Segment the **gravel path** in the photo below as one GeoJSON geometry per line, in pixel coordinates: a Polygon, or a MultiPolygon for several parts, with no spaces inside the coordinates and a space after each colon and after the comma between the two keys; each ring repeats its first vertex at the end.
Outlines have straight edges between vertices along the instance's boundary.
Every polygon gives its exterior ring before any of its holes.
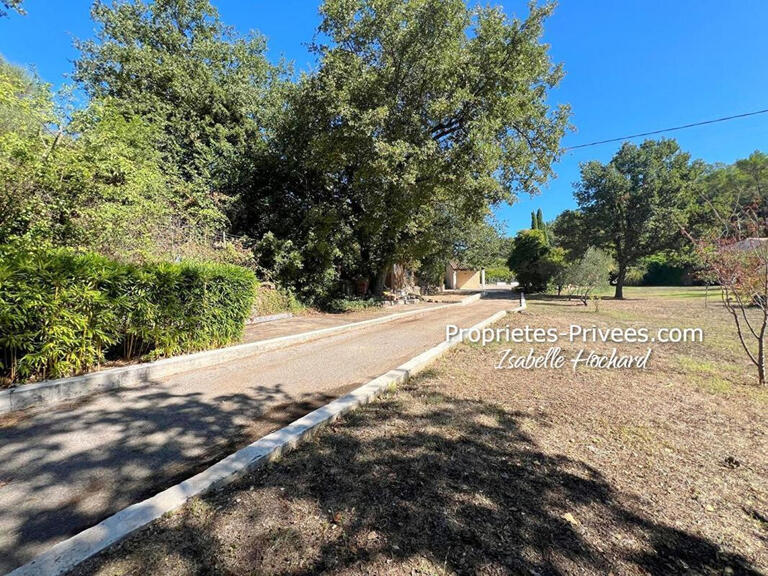
{"type": "Polygon", "coordinates": [[[234,363],[177,375],[142,386],[88,398],[74,404],[4,422],[0,430],[0,571],[4,573],[50,547],[122,508],[151,495],[195,473],[251,441],[400,364],[444,339],[445,324],[471,325],[501,309],[518,304],[499,294],[471,305],[442,310],[247,358],[234,363]]]}

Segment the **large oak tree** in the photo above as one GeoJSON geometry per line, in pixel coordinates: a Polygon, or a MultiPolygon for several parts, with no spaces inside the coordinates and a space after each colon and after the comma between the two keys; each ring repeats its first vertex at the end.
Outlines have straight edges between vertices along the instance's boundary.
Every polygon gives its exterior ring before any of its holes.
{"type": "Polygon", "coordinates": [[[689,154],[682,152],[674,140],[647,140],[639,146],[626,142],[606,165],[595,160],[581,165],[581,180],[576,186],[575,195],[581,211],[585,240],[591,245],[610,249],[614,254],[618,268],[616,277],[615,298],[623,299],[623,288],[628,268],[644,257],[679,244],[684,240],[680,230],[685,224],[693,198],[694,182],[701,169],[700,163],[691,162],[689,154]]]}
{"type": "Polygon", "coordinates": [[[426,260],[442,248],[449,256],[452,242],[443,231],[483,221],[493,203],[514,201],[517,193],[532,193],[552,175],[551,165],[560,152],[560,141],[567,124],[568,108],[552,106],[547,95],[563,76],[560,68],[552,63],[541,35],[552,6],[532,7],[525,19],[509,19],[500,8],[470,8],[463,0],[326,0],[321,7],[322,20],[313,50],[319,62],[316,71],[301,78],[290,97],[275,141],[273,166],[282,176],[276,184],[272,170],[255,179],[242,213],[251,212],[242,228],[257,237],[267,231],[258,225],[279,226],[257,207],[284,204],[296,223],[293,246],[304,243],[323,248],[302,263],[304,273],[321,260],[326,268],[371,278],[379,291],[393,262],[426,260]],[[344,240],[338,252],[317,240],[326,236],[334,243],[344,240]],[[355,265],[342,264],[352,254],[355,265]],[[274,202],[277,189],[282,201],[274,202]]]}

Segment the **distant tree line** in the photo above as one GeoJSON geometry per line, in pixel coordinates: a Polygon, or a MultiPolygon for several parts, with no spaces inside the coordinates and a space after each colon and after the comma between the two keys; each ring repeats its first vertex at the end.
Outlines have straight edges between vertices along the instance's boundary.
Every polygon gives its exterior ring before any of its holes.
{"type": "Polygon", "coordinates": [[[514,240],[509,263],[528,290],[543,290],[549,285],[559,290],[567,279],[566,269],[582,259],[590,247],[603,250],[614,259],[609,274],[616,298],[623,298],[623,289],[627,282],[666,285],[709,281],[706,263],[690,237],[703,238],[718,234],[723,238],[733,238],[747,230],[744,214],[750,214],[750,227],[756,235],[754,221],[764,223],[768,212],[768,155],[758,151],[732,165],[710,165],[694,160],[672,140],[648,140],[639,145],[625,143],[608,163],[592,161],[581,164],[581,177],[574,190],[578,208],[562,212],[550,223],[543,223],[540,213],[532,214],[532,229],[520,231],[514,240]]]}
{"type": "Polygon", "coordinates": [[[691,159],[673,140],[648,140],[639,145],[625,143],[608,163],[588,162],[581,165],[581,178],[574,188],[578,209],[562,212],[548,227],[539,214],[532,214],[531,229],[520,231],[513,240],[508,264],[526,290],[556,289],[559,295],[566,285],[570,296],[576,296],[585,304],[609,278],[615,285],[615,299],[624,298],[623,289],[634,269],[646,267],[645,277],[652,273],[658,283],[675,284],[681,282],[680,272],[702,283],[719,285],[723,307],[732,319],[738,344],[755,368],[759,386],[768,384],[766,364],[766,341],[768,337],[768,155],[758,151],[730,165],[708,165],[691,159]]]}

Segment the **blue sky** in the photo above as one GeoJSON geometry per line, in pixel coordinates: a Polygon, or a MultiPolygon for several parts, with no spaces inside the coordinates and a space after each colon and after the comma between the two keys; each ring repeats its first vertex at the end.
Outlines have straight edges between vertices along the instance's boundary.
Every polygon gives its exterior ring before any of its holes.
{"type": "MultiPolygon", "coordinates": [[[[768,108],[768,35],[764,29],[768,19],[768,3],[763,0],[724,1],[720,0],[562,0],[546,28],[545,40],[550,44],[553,59],[564,64],[567,76],[552,96],[552,101],[571,104],[576,131],[567,135],[562,143],[567,146],[768,108]]],[[[14,63],[33,66],[44,80],[59,86],[76,56],[71,39],[90,37],[93,27],[88,15],[90,0],[25,0],[26,16],[14,15],[0,20],[0,53],[14,63]]],[[[311,39],[318,21],[316,0],[213,0],[225,22],[244,32],[254,28],[267,36],[271,57],[293,60],[297,69],[308,69],[312,64],[304,44],[311,39]]],[[[758,149],[768,150],[768,114],[670,134],[693,156],[711,162],[731,162],[758,149]]],[[[558,176],[536,198],[521,198],[515,205],[499,207],[497,215],[511,233],[528,225],[530,211],[541,207],[548,220],[564,209],[573,207],[572,184],[578,180],[579,163],[593,159],[608,161],[620,144],[609,144],[570,152],[555,167],[558,176]]],[[[525,15],[527,1],[490,0],[503,6],[507,13],[525,15]]]]}

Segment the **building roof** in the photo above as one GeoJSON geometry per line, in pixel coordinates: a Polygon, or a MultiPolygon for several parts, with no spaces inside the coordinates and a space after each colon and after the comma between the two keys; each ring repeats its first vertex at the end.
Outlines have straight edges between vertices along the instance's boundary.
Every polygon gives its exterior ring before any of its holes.
{"type": "Polygon", "coordinates": [[[449,264],[453,270],[465,270],[474,271],[480,270],[484,267],[475,266],[471,266],[467,264],[459,262],[455,260],[449,260],[449,264]]]}

